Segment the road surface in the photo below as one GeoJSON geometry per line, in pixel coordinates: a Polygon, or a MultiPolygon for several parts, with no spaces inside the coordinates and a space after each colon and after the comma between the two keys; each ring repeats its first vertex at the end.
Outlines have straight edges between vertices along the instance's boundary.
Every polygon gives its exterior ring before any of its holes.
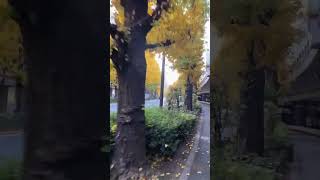
{"type": "Polygon", "coordinates": [[[294,132],[290,134],[290,140],[294,145],[294,162],[292,166],[291,172],[288,178],[288,180],[319,180],[320,174],[320,138],[318,137],[295,132],[294,132]]]}
{"type": "MultiPolygon", "coordinates": [[[[152,100],[146,100],[145,103],[145,107],[159,107],[160,102],[159,99],[154,99],[152,100]]],[[[111,103],[110,106],[110,112],[117,112],[117,103],[111,103]]],[[[165,102],[164,103],[165,105],[165,102]]]]}
{"type": "Polygon", "coordinates": [[[23,135],[21,134],[15,134],[13,135],[0,135],[0,165],[7,160],[10,159],[22,160],[23,152],[23,135]]]}
{"type": "MultiPolygon", "coordinates": [[[[23,154],[23,135],[21,134],[15,134],[11,135],[0,135],[0,164],[6,160],[7,159],[13,159],[22,160],[23,154]]],[[[145,105],[147,106],[145,107],[154,107],[159,106],[159,99],[154,99],[156,100],[147,100],[145,105]]],[[[117,103],[113,103],[111,104],[110,105],[110,111],[112,112],[116,112],[117,110],[117,103]]]]}
{"type": "Polygon", "coordinates": [[[200,137],[198,147],[196,151],[195,150],[195,155],[194,160],[191,166],[190,174],[188,178],[188,180],[209,180],[210,178],[210,105],[201,103],[202,110],[201,117],[200,137]]]}

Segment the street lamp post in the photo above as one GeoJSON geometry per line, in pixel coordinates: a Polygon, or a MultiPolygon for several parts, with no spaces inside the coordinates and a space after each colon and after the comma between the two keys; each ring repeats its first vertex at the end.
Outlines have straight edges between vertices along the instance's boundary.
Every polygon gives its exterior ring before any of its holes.
{"type": "Polygon", "coordinates": [[[161,76],[161,80],[160,95],[160,106],[162,109],[163,105],[163,101],[164,89],[164,82],[165,66],[165,56],[163,52],[162,68],[161,76]]]}

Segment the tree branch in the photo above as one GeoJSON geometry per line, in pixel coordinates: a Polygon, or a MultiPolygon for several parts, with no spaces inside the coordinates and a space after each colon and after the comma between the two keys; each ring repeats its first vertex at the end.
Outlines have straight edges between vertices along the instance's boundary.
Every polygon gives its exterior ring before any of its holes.
{"type": "Polygon", "coordinates": [[[151,16],[148,16],[148,17],[144,23],[144,25],[146,29],[147,33],[148,32],[151,30],[152,26],[152,25],[155,21],[159,20],[162,14],[162,12],[168,10],[169,6],[169,1],[171,0],[157,0],[156,7],[151,16]]]}
{"type": "Polygon", "coordinates": [[[110,34],[114,40],[117,48],[113,48],[111,53],[111,57],[110,57],[115,66],[117,70],[118,71],[122,71],[127,63],[126,51],[127,51],[128,44],[125,38],[125,33],[117,29],[117,25],[113,24],[110,24],[110,34]]]}
{"type": "Polygon", "coordinates": [[[154,49],[160,47],[166,47],[172,45],[174,42],[175,41],[167,40],[166,41],[158,43],[152,44],[148,44],[146,45],[146,49],[154,49]]]}
{"type": "Polygon", "coordinates": [[[114,65],[116,70],[119,72],[123,70],[126,63],[125,58],[125,57],[122,53],[117,50],[118,49],[113,48],[111,54],[111,56],[110,57],[114,65]]]}
{"type": "Polygon", "coordinates": [[[110,22],[110,34],[112,37],[112,38],[116,40],[120,38],[120,37],[124,37],[124,32],[119,31],[117,28],[118,28],[116,24],[111,24],[110,22]]]}

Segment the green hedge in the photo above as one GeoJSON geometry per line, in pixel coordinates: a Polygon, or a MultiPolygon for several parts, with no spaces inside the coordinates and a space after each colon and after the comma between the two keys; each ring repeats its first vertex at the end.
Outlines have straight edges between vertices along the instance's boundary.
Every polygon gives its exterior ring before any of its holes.
{"type": "Polygon", "coordinates": [[[0,167],[0,179],[3,180],[20,180],[22,176],[21,172],[22,172],[21,166],[21,162],[14,160],[9,160],[1,164],[0,167]]]}
{"type": "Polygon", "coordinates": [[[15,114],[7,113],[0,113],[0,131],[4,131],[19,130],[23,128],[23,120],[24,114],[20,113],[13,113],[15,114]]]}
{"type": "MultiPolygon", "coordinates": [[[[146,136],[147,152],[149,155],[172,156],[177,149],[179,144],[187,137],[191,134],[197,118],[196,115],[177,111],[172,111],[164,109],[156,108],[150,108],[145,110],[146,122],[146,136]]],[[[111,129],[112,139],[114,139],[116,128],[116,116],[115,112],[110,114],[111,125],[111,129]]]]}
{"type": "Polygon", "coordinates": [[[277,178],[274,171],[269,169],[257,166],[253,166],[245,163],[228,161],[224,161],[214,165],[214,166],[218,166],[213,168],[213,174],[211,177],[212,180],[276,180],[277,178]]]}

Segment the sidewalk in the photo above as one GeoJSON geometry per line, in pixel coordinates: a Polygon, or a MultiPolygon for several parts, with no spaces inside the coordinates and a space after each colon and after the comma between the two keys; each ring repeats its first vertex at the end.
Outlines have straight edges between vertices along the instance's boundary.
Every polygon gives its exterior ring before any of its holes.
{"type": "Polygon", "coordinates": [[[294,127],[291,126],[292,131],[289,136],[290,141],[294,146],[294,162],[290,165],[290,169],[285,180],[319,180],[320,173],[319,169],[320,153],[320,139],[318,136],[318,132],[313,129],[308,128],[294,127]]]}
{"type": "Polygon", "coordinates": [[[192,149],[189,155],[188,161],[187,162],[187,166],[183,172],[180,178],[180,180],[206,180],[210,179],[210,105],[207,103],[201,103],[202,109],[201,119],[200,122],[196,136],[196,140],[192,149]]]}
{"type": "Polygon", "coordinates": [[[300,126],[288,125],[288,129],[292,131],[294,131],[301,132],[306,134],[315,136],[320,137],[320,129],[316,129],[300,126]]]}

